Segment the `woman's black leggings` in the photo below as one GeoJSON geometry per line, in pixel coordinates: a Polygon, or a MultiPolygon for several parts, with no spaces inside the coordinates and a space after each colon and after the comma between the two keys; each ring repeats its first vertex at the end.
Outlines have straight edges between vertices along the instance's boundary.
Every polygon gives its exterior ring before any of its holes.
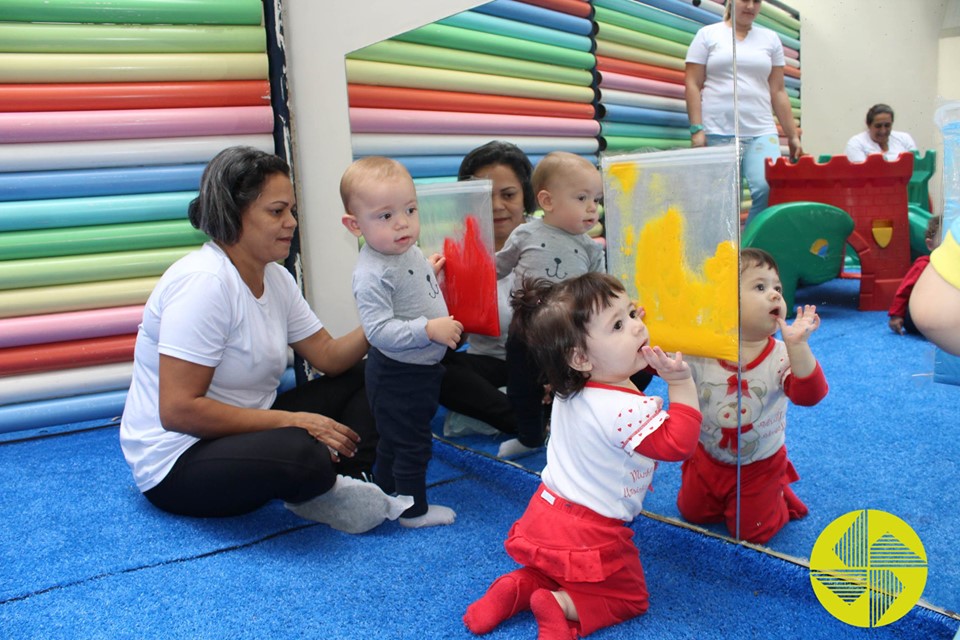
{"type": "Polygon", "coordinates": [[[292,427],[239,434],[197,442],[181,455],[163,481],[143,494],[158,508],[176,514],[203,517],[234,516],[254,511],[275,498],[289,502],[301,502],[326,492],[332,487],[338,473],[357,477],[372,470],[377,444],[377,433],[364,388],[364,362],[339,376],[318,378],[278,396],[272,408],[290,411],[306,411],[325,415],[352,428],[362,437],[354,458],[341,457],[341,463],[333,464],[328,448],[303,429],[292,427]]]}

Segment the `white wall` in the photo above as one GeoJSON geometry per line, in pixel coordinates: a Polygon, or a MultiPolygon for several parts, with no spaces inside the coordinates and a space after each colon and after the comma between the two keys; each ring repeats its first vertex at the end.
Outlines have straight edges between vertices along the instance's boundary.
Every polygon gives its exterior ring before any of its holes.
{"type": "Polygon", "coordinates": [[[951,100],[960,100],[960,35],[947,37],[942,37],[939,43],[939,52],[938,59],[945,62],[939,65],[937,87],[938,85],[938,94],[941,98],[951,100]]]}
{"type": "MultiPolygon", "coordinates": [[[[350,284],[357,251],[355,241],[340,225],[339,177],[352,159],[343,55],[353,50],[479,4],[476,0],[282,0],[297,173],[307,296],[333,335],[340,335],[357,324],[350,284]]],[[[842,153],[848,138],[863,129],[866,110],[878,101],[890,104],[896,112],[896,128],[910,132],[922,149],[938,149],[940,145],[932,119],[940,96],[960,100],[960,39],[955,18],[960,0],[787,0],[801,13],[802,51],[803,142],[805,150],[813,155],[842,153]],[[938,58],[949,62],[938,66],[938,58]]]]}
{"type": "Polygon", "coordinates": [[[938,70],[938,94],[947,100],[960,100],[960,0],[950,0],[946,8],[939,43],[939,59],[941,63],[938,70]]]}
{"type": "Polygon", "coordinates": [[[339,178],[352,159],[344,61],[346,53],[480,4],[475,0],[282,0],[292,127],[294,138],[294,161],[299,185],[298,204],[301,216],[301,237],[307,298],[332,334],[337,337],[356,326],[357,322],[351,287],[351,277],[357,254],[356,239],[341,226],[342,207],[338,194],[339,178]]]}
{"type": "Polygon", "coordinates": [[[921,148],[935,148],[937,137],[932,118],[937,105],[939,38],[947,0],[787,0],[801,15],[802,122],[804,150],[815,155],[842,153],[849,137],[865,128],[865,114],[869,107],[880,102],[889,104],[895,111],[895,128],[909,132],[921,148]]]}

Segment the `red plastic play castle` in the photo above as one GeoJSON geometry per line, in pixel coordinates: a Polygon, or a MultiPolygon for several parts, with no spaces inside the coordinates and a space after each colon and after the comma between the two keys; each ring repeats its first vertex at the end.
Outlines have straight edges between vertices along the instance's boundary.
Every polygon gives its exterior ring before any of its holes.
{"type": "Polygon", "coordinates": [[[894,162],[885,161],[880,154],[868,156],[864,163],[852,163],[844,156],[835,156],[823,164],[817,163],[813,156],[803,156],[793,165],[783,158],[766,162],[766,178],[770,186],[769,205],[789,202],[808,201],[827,203],[845,211],[854,219],[855,227],[847,241],[858,253],[861,265],[860,310],[887,310],[902,278],[910,268],[910,247],[907,186],[913,171],[914,155],[905,152],[894,162]]]}

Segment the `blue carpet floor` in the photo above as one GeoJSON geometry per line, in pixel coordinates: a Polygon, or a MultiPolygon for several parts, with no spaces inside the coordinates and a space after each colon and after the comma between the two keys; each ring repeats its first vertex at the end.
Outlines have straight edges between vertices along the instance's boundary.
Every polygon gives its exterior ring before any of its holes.
{"type": "MultiPolygon", "coordinates": [[[[250,516],[217,520],[180,519],[157,511],[138,494],[119,450],[116,426],[79,431],[49,429],[50,437],[9,436],[0,441],[0,625],[3,638],[459,638],[472,637],[461,624],[462,611],[498,575],[515,567],[502,548],[503,537],[539,481],[535,473],[439,441],[429,473],[431,501],[456,508],[459,520],[452,526],[411,532],[389,522],[369,534],[352,536],[300,520],[275,503],[250,516]]],[[[800,300],[815,298],[824,321],[812,343],[832,385],[829,397],[815,409],[790,408],[787,445],[802,478],[794,488],[812,509],[809,518],[789,524],[770,544],[771,550],[805,559],[825,524],[848,511],[870,508],[888,511],[908,522],[923,540],[930,569],[924,599],[935,607],[916,606],[906,617],[885,627],[864,630],[836,621],[815,600],[807,568],[781,557],[676,525],[675,501],[680,465],[661,464],[645,506],[669,520],[641,516],[633,525],[652,597],[648,615],[591,636],[600,640],[659,638],[952,639],[960,620],[935,609],[960,610],[960,557],[954,548],[960,517],[951,504],[958,488],[956,418],[960,388],[933,384],[926,375],[932,367],[932,349],[919,338],[893,336],[886,328],[884,314],[856,312],[856,283],[836,281],[801,291],[800,300]]],[[[536,637],[533,616],[521,614],[486,637],[499,639],[536,637]]],[[[496,439],[477,436],[458,440],[485,452],[495,451],[496,439]]],[[[542,452],[518,461],[531,469],[543,468],[542,452]]]]}
{"type": "MultiPolygon", "coordinates": [[[[408,532],[391,522],[366,535],[352,536],[298,520],[277,504],[245,517],[211,521],[175,518],[156,511],[137,494],[118,452],[115,427],[0,446],[0,481],[5,489],[0,504],[0,627],[5,638],[295,638],[469,638],[459,619],[466,605],[481,594],[491,579],[515,566],[502,549],[502,538],[538,482],[537,475],[437,442],[430,473],[431,500],[455,507],[459,515],[455,526],[408,532]]],[[[861,638],[950,639],[959,622],[919,606],[890,626],[873,629],[851,627],[833,619],[817,604],[804,568],[757,551],[642,516],[634,525],[652,593],[651,611],[644,617],[594,634],[600,640],[635,638],[861,638]]],[[[533,638],[536,633],[533,617],[523,613],[490,634],[490,638],[533,638]]]]}
{"type": "MultiPolygon", "coordinates": [[[[825,372],[831,390],[816,408],[790,407],[787,414],[787,448],[802,479],[792,486],[811,511],[807,518],[789,523],[769,544],[770,550],[807,560],[819,534],[832,520],[851,511],[874,509],[888,512],[907,522],[923,541],[929,568],[924,600],[954,612],[960,612],[960,550],[956,542],[960,528],[960,511],[953,507],[951,498],[960,494],[960,387],[933,383],[934,347],[918,336],[897,336],[887,328],[887,313],[857,311],[859,280],[839,279],[818,286],[799,289],[796,304],[816,304],[823,323],[811,339],[811,346],[825,372]]],[[[661,463],[655,475],[652,493],[644,500],[646,510],[679,521],[675,500],[680,483],[680,464],[661,463]]],[[[453,441],[494,455],[500,438],[470,435],[453,441]]],[[[540,452],[516,460],[525,467],[538,471],[545,465],[545,455],[540,452]]],[[[663,396],[666,391],[662,382],[655,378],[646,392],[663,396]]],[[[726,534],[724,526],[707,526],[711,532],[726,534]]]]}

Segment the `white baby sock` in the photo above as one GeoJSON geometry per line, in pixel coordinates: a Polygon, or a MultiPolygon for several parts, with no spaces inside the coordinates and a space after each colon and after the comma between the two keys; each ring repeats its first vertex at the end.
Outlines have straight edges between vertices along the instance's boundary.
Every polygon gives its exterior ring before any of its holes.
{"type": "Polygon", "coordinates": [[[523,445],[518,439],[514,438],[502,442],[498,450],[497,457],[502,458],[511,458],[534,451],[540,447],[533,448],[523,445]]]}
{"type": "Polygon", "coordinates": [[[403,517],[399,518],[400,525],[409,528],[420,528],[453,524],[457,514],[450,508],[438,505],[429,505],[426,513],[422,515],[414,517],[403,517]]]}

